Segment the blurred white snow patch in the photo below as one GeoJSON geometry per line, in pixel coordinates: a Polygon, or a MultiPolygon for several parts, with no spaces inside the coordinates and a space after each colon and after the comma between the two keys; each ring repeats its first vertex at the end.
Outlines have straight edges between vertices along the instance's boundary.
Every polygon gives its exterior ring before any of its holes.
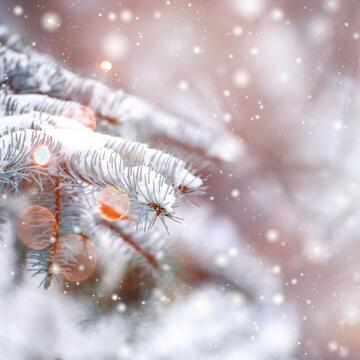
{"type": "Polygon", "coordinates": [[[290,309],[286,309],[287,316],[266,308],[259,308],[245,302],[234,302],[232,292],[225,292],[216,286],[204,286],[183,297],[173,304],[161,310],[161,317],[149,328],[149,324],[144,324],[140,330],[139,340],[140,339],[137,359],[168,359],[176,360],[185,358],[192,359],[253,359],[264,360],[274,356],[280,356],[285,359],[293,353],[297,339],[296,322],[290,309]]]}
{"type": "Polygon", "coordinates": [[[264,10],[265,6],[265,1],[263,0],[230,0],[230,5],[234,10],[237,13],[242,17],[246,18],[250,20],[254,19],[261,15],[264,10]]]}
{"type": "MultiPolygon", "coordinates": [[[[256,45],[260,52],[259,55],[253,58],[253,64],[255,68],[254,73],[258,74],[257,82],[264,88],[265,92],[276,99],[280,97],[282,101],[286,101],[289,97],[297,99],[302,99],[307,92],[308,86],[304,79],[304,64],[296,60],[305,53],[304,49],[297,34],[292,29],[281,27],[281,25],[267,24],[260,29],[259,40],[256,45]]],[[[249,46],[253,46],[252,42],[249,46]]]]}
{"type": "Polygon", "coordinates": [[[169,252],[176,248],[177,255],[182,251],[186,254],[190,254],[197,265],[215,276],[220,276],[234,284],[239,284],[239,287],[250,296],[256,299],[262,298],[264,303],[268,302],[271,303],[273,295],[281,291],[281,286],[278,278],[272,274],[270,266],[260,258],[253,256],[247,247],[234,223],[228,218],[215,213],[211,207],[203,203],[200,207],[195,209],[190,207],[185,208],[178,216],[186,218],[180,230],[178,225],[170,224],[170,231],[173,237],[172,247],[169,248],[169,252]],[[188,221],[196,217],[197,221],[188,221]],[[216,222],[209,220],[216,217],[216,222]]]}
{"type": "Polygon", "coordinates": [[[218,141],[213,144],[209,150],[209,155],[219,156],[223,161],[228,162],[235,162],[241,160],[245,154],[246,149],[244,143],[240,139],[235,137],[228,134],[224,134],[218,141]]]}
{"type": "Polygon", "coordinates": [[[102,53],[108,58],[112,60],[122,60],[127,56],[130,49],[129,43],[127,38],[123,34],[116,32],[112,32],[105,34],[102,40],[101,47],[102,53]]]}
{"type": "Polygon", "coordinates": [[[246,88],[250,83],[251,78],[249,72],[245,69],[240,68],[233,72],[232,79],[234,85],[238,88],[246,88]]]}
{"type": "Polygon", "coordinates": [[[308,24],[308,32],[310,37],[314,40],[320,42],[327,40],[329,38],[331,29],[329,20],[325,17],[322,16],[318,16],[311,19],[308,24]]]}
{"type": "Polygon", "coordinates": [[[53,11],[46,11],[41,17],[40,21],[43,29],[48,32],[53,32],[60,28],[62,21],[60,16],[57,12],[53,11]]]}
{"type": "Polygon", "coordinates": [[[292,322],[286,319],[273,319],[265,324],[261,332],[260,331],[261,337],[260,341],[264,343],[266,347],[270,349],[271,353],[279,355],[289,354],[295,348],[298,338],[298,331],[292,322]]]}

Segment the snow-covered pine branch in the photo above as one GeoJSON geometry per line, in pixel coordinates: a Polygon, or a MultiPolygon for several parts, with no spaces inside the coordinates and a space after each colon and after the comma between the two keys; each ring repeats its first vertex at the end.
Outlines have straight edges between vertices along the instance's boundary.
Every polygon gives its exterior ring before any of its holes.
{"type": "MultiPolygon", "coordinates": [[[[5,91],[0,91],[0,116],[19,115],[33,111],[74,119],[79,125],[83,125],[95,131],[96,125],[96,120],[95,116],[90,109],[76,102],[70,101],[66,101],[44,95],[34,94],[16,94],[8,93],[5,91]]],[[[70,128],[70,123],[66,125],[70,128]]]]}
{"type": "MultiPolygon", "coordinates": [[[[129,200],[128,215],[147,230],[152,227],[156,219],[160,217],[164,223],[163,216],[175,218],[174,207],[184,195],[180,190],[163,175],[141,164],[142,157],[136,156],[133,160],[128,152],[126,160],[122,159],[120,148],[116,151],[104,146],[109,141],[109,137],[89,131],[84,131],[55,128],[51,122],[43,122],[40,113],[31,113],[3,118],[4,131],[0,141],[0,148],[2,172],[1,177],[3,188],[7,189],[6,185],[10,184],[24,195],[24,180],[37,184],[40,198],[32,196],[29,200],[32,205],[27,209],[28,213],[21,215],[19,234],[26,234],[21,237],[25,241],[31,235],[30,244],[34,249],[29,255],[35,275],[45,274],[44,286],[49,287],[53,274],[60,273],[64,279],[71,280],[69,273],[74,268],[68,263],[76,263],[76,259],[69,258],[75,245],[68,249],[65,245],[69,243],[69,238],[64,239],[68,234],[79,233],[82,239],[94,238],[95,234],[84,234],[80,227],[82,214],[78,199],[88,186],[91,194],[104,191],[110,188],[119,189],[129,200]],[[34,118],[40,129],[24,128],[34,123],[34,118]],[[80,145],[77,140],[80,133],[84,140],[80,145]],[[68,191],[73,195],[69,199],[68,191]],[[80,230],[74,232],[75,227],[80,230]]],[[[135,241],[131,244],[134,251],[143,256],[147,254],[135,241]]],[[[110,225],[110,231],[116,232],[117,227],[110,225]]],[[[88,223],[83,227],[89,229],[88,223]]],[[[129,243],[128,238],[121,237],[129,243]]],[[[30,193],[35,192],[30,187],[30,193]]],[[[87,211],[91,212],[88,205],[87,211]]]]}
{"type": "Polygon", "coordinates": [[[229,161],[238,160],[242,149],[239,140],[224,131],[220,134],[210,129],[206,129],[191,121],[184,121],[166,113],[159,108],[140,98],[127,94],[123,91],[117,91],[95,80],[83,78],[65,68],[49,56],[38,53],[34,48],[29,46],[17,35],[12,35],[6,27],[0,25],[0,41],[3,45],[0,49],[0,82],[8,82],[13,89],[18,92],[37,92],[65,99],[76,101],[88,106],[107,123],[112,132],[117,131],[121,134],[129,126],[135,130],[139,140],[152,143],[171,144],[190,155],[217,161],[229,161]]]}
{"type": "MultiPolygon", "coordinates": [[[[91,239],[97,242],[99,230],[106,230],[110,237],[119,238],[135,253],[145,260],[154,269],[158,267],[156,255],[160,248],[158,243],[152,240],[163,238],[153,231],[149,236],[128,228],[134,224],[149,231],[159,217],[165,225],[164,217],[178,221],[175,211],[187,194],[202,191],[203,182],[182,160],[138,142],[94,132],[96,125],[95,115],[88,107],[75,101],[79,101],[90,106],[98,116],[108,118],[109,107],[116,109],[117,113],[112,110],[111,115],[123,118],[132,108],[125,111],[121,104],[125,96],[122,92],[117,92],[100,83],[77,76],[61,66],[48,56],[39,54],[23,43],[19,37],[10,35],[4,27],[0,27],[1,44],[0,49],[0,81],[12,85],[0,91],[0,165],[2,170],[0,176],[0,189],[7,192],[13,188],[28,200],[29,206],[21,216],[18,225],[19,236],[32,249],[29,253],[30,265],[35,275],[44,274],[43,284],[46,288],[50,285],[52,277],[59,273],[64,280],[71,280],[80,247],[86,243],[91,249],[91,239]],[[94,226],[96,214],[91,214],[89,209],[95,206],[104,218],[96,231],[94,226]],[[113,224],[112,220],[131,219],[125,224],[113,224]],[[95,202],[99,197],[105,202],[100,205],[95,202]],[[124,201],[129,203],[126,209],[122,209],[124,201]],[[81,207],[78,200],[70,200],[84,198],[81,207]],[[33,236],[25,236],[26,231],[33,236]],[[120,205],[115,203],[119,197],[120,205]],[[87,210],[81,210],[86,204],[87,210]],[[74,243],[70,248],[66,244],[74,243]]],[[[129,122],[136,126],[141,125],[134,117],[129,117],[129,122]]],[[[161,114],[160,110],[147,109],[150,113],[161,114]]],[[[206,131],[200,138],[208,138],[206,131]]],[[[148,116],[145,111],[142,121],[148,116]]]]}
{"type": "MultiPolygon", "coordinates": [[[[12,129],[31,128],[42,129],[51,127],[84,130],[95,127],[88,125],[94,122],[92,113],[82,106],[74,102],[64,101],[41,95],[17,95],[0,92],[0,111],[3,115],[24,114],[32,112],[31,116],[8,117],[7,119],[2,119],[0,126],[1,131],[12,129]],[[53,115],[48,117],[40,112],[53,115]]],[[[202,185],[200,181],[185,169],[185,163],[174,157],[154,149],[150,149],[144,144],[125,140],[118,137],[117,138],[103,135],[103,141],[106,147],[112,149],[126,157],[127,163],[137,166],[140,164],[147,166],[167,177],[171,177],[174,184],[184,193],[196,190],[202,185]]]]}
{"type": "Polygon", "coordinates": [[[130,261],[135,256],[139,257],[144,262],[153,270],[158,270],[160,266],[159,261],[162,258],[166,240],[166,236],[160,230],[156,229],[152,231],[144,233],[135,230],[128,221],[115,223],[107,222],[102,219],[97,223],[98,231],[98,238],[99,246],[103,248],[104,252],[108,252],[111,254],[115,254],[119,251],[126,255],[130,261]]]}
{"type": "Polygon", "coordinates": [[[75,127],[76,122],[66,118],[46,116],[40,113],[30,113],[22,115],[0,118],[0,129],[3,133],[0,139],[1,166],[3,170],[1,178],[5,182],[12,182],[17,184],[22,175],[27,178],[31,177],[39,171],[81,182],[97,187],[117,186],[126,191],[131,200],[137,203],[134,207],[139,219],[147,219],[149,214],[142,212],[153,208],[157,216],[164,215],[172,217],[173,209],[177,198],[181,199],[186,189],[191,190],[201,187],[202,181],[186,170],[183,162],[156,150],[149,149],[140,144],[89,131],[81,131],[83,141],[78,143],[79,129],[65,129],[59,127],[75,127]],[[40,160],[40,166],[45,161],[46,168],[37,166],[38,161],[37,157],[45,156],[49,158],[40,160]]]}

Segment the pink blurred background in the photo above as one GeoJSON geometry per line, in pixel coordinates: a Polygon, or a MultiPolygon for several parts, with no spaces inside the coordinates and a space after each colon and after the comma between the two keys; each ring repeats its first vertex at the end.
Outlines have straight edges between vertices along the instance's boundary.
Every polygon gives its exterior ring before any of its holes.
{"type": "Polygon", "coordinates": [[[251,0],[193,1],[167,0],[97,1],[93,0],[13,1],[1,0],[0,19],[25,36],[29,42],[60,60],[76,71],[154,101],[171,112],[202,120],[208,126],[223,122],[244,143],[244,153],[237,163],[227,168],[210,172],[208,199],[216,204],[218,211],[229,216],[236,222],[240,234],[254,253],[265,257],[285,284],[285,300],[295,303],[303,328],[298,354],[299,358],[321,359],[360,358],[360,262],[358,238],[360,233],[360,144],[359,137],[360,91],[359,80],[360,2],[350,0],[280,1],[251,0]],[[103,71],[110,62],[111,70],[103,71]]]}

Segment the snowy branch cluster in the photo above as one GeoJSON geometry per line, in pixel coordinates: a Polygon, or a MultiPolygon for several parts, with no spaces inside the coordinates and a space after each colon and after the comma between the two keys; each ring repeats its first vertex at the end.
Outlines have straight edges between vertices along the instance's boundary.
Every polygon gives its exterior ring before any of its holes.
{"type": "Polygon", "coordinates": [[[224,130],[200,127],[195,121],[180,119],[139,98],[111,88],[95,80],[80,77],[49,57],[38,52],[4,26],[0,26],[0,185],[2,196],[0,207],[0,343],[1,355],[11,359],[190,359],[268,359],[273,356],[286,360],[293,353],[298,335],[297,319],[290,306],[278,307],[283,302],[280,283],[264,264],[252,255],[239,238],[230,220],[220,217],[205,203],[195,212],[188,197],[204,192],[204,181],[195,170],[205,164],[217,165],[238,159],[243,149],[240,140],[224,130]],[[191,219],[190,226],[171,224],[182,220],[182,214],[191,219]],[[170,153],[157,150],[155,146],[168,149],[170,153]],[[90,290],[92,295],[87,299],[82,295],[90,290]],[[127,284],[135,276],[135,286],[127,284]],[[116,293],[123,287],[123,298],[116,293]],[[218,242],[219,236],[228,240],[218,242]]]}
{"type": "MultiPolygon", "coordinates": [[[[52,273],[51,249],[56,252],[59,237],[75,232],[88,239],[93,238],[95,229],[92,224],[96,219],[81,215],[87,211],[79,211],[83,207],[91,205],[90,193],[98,195],[98,204],[108,216],[114,216],[115,208],[108,203],[117,200],[121,209],[119,216],[133,219],[139,227],[149,230],[159,217],[165,225],[164,218],[176,219],[175,210],[188,194],[201,188],[203,181],[188,170],[184,161],[139,143],[93,131],[96,123],[94,112],[100,117],[109,117],[115,129],[122,126],[118,125],[121,117],[145,121],[152,112],[157,122],[157,111],[141,105],[141,100],[133,99],[110,89],[97,82],[80,78],[59,65],[53,60],[34,51],[21,43],[20,39],[9,34],[6,28],[1,28],[1,46],[2,82],[6,86],[2,94],[2,117],[1,184],[6,191],[10,186],[23,195],[24,180],[36,185],[40,192],[31,188],[31,202],[36,206],[48,205],[42,208],[51,210],[54,217],[54,229],[40,229],[44,211],[27,215],[31,222],[23,224],[23,233],[45,231],[44,239],[31,240],[37,252],[41,250],[41,254],[33,254],[35,270],[45,273],[48,278],[45,282],[47,287],[52,273]],[[45,95],[17,93],[24,91],[49,94],[86,102],[92,110],[72,101],[62,100],[45,95]],[[53,232],[53,241],[49,244],[48,232],[53,232]],[[74,202],[79,204],[74,212],[74,202]]],[[[177,118],[170,118],[173,125],[179,127],[177,118]]],[[[168,123],[166,115],[160,114],[163,122],[168,123]]],[[[209,137],[216,135],[209,132],[209,137]]]]}

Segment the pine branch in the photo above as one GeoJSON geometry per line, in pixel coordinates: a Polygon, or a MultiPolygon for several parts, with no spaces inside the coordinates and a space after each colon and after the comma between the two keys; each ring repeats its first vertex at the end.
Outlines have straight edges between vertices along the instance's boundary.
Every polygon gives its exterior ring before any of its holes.
{"type": "MultiPolygon", "coordinates": [[[[132,167],[142,165],[148,166],[152,170],[161,174],[166,177],[169,181],[183,193],[202,192],[202,181],[185,168],[184,162],[172,156],[157,150],[152,149],[143,144],[105,135],[97,134],[86,134],[90,141],[97,143],[102,146],[113,150],[120,154],[124,162],[127,166],[132,167]]],[[[42,130],[56,128],[60,129],[87,130],[88,128],[66,117],[58,116],[50,116],[37,112],[30,112],[32,113],[14,116],[7,116],[0,119],[0,131],[27,129],[37,129],[42,130]]]]}
{"type": "Polygon", "coordinates": [[[122,124],[135,127],[139,139],[148,142],[159,142],[164,145],[173,143],[191,155],[195,153],[202,157],[219,161],[232,161],[238,158],[243,148],[236,138],[224,132],[220,137],[217,131],[201,128],[196,124],[167,114],[157,107],[139,98],[127,94],[122,91],[116,91],[98,81],[82,78],[66,69],[59,64],[49,56],[40,54],[33,48],[28,46],[17,36],[13,36],[5,27],[1,26],[0,41],[5,45],[0,52],[1,73],[6,74],[0,82],[8,81],[15,90],[21,92],[38,92],[65,99],[77,101],[88,106],[98,115],[108,121],[113,133],[118,127],[121,134],[122,124]]]}
{"type": "MultiPolygon", "coordinates": [[[[158,216],[163,220],[163,216],[177,220],[174,210],[179,204],[184,194],[178,189],[185,186],[190,190],[192,184],[202,184],[201,180],[197,179],[183,168],[181,161],[177,168],[175,159],[172,167],[166,166],[159,162],[154,164],[154,170],[150,167],[141,165],[129,167],[128,164],[135,165],[139,156],[135,150],[133,160],[124,146],[121,151],[116,152],[105,147],[111,137],[88,131],[84,135],[84,142],[78,143],[78,132],[66,129],[54,129],[50,128],[45,131],[28,129],[11,131],[0,137],[0,163],[4,170],[0,178],[1,183],[10,183],[16,187],[20,179],[34,179],[34,175],[40,171],[45,172],[53,176],[61,176],[69,181],[86,183],[87,185],[99,187],[112,186],[119,187],[127,193],[132,203],[132,213],[139,221],[144,223],[144,229],[150,229],[158,216]],[[47,146],[52,157],[46,169],[34,165],[33,154],[40,145],[47,146]],[[185,181],[189,180],[185,185],[176,183],[178,179],[185,181]],[[166,176],[156,171],[157,169],[161,170],[166,176]],[[120,153],[126,153],[126,156],[122,157],[120,153]]],[[[20,122],[19,128],[28,120],[22,115],[9,120],[15,125],[20,122]]],[[[6,129],[9,122],[6,116],[5,121],[6,129]]],[[[45,121],[46,127],[51,126],[48,121],[45,121]]],[[[35,115],[39,125],[41,120],[35,115]]]]}
{"type": "Polygon", "coordinates": [[[58,119],[57,123],[60,123],[62,118],[64,124],[61,126],[68,128],[76,127],[83,129],[89,128],[94,130],[96,126],[96,120],[94,114],[87,108],[73,101],[65,101],[44,95],[32,94],[11,94],[4,91],[0,91],[0,116],[4,116],[24,114],[31,112],[38,112],[56,116],[51,116],[54,120],[58,119]],[[76,120],[71,122],[69,119],[76,120]]]}
{"type": "MultiPolygon", "coordinates": [[[[38,189],[29,199],[30,203],[48,210],[54,217],[54,225],[51,225],[49,230],[45,228],[46,234],[37,234],[44,237],[48,245],[44,248],[30,251],[28,255],[33,276],[40,275],[46,275],[41,283],[47,289],[50,285],[53,277],[59,277],[65,280],[69,280],[72,275],[72,266],[76,264],[76,254],[72,248],[68,247],[64,238],[69,235],[74,234],[79,236],[86,241],[95,237],[95,224],[85,197],[86,193],[80,185],[70,185],[62,182],[62,179],[58,177],[44,179],[42,189],[38,189]],[[51,230],[51,236],[47,233],[51,230]]],[[[28,225],[26,230],[31,231],[28,225]]]]}
{"type": "Polygon", "coordinates": [[[130,224],[126,222],[110,223],[103,220],[97,225],[99,228],[99,242],[105,242],[106,247],[114,248],[118,250],[122,249],[126,252],[130,251],[134,253],[149,265],[153,270],[158,270],[160,265],[157,258],[163,250],[165,243],[164,235],[156,231],[145,233],[139,233],[130,224]]]}

